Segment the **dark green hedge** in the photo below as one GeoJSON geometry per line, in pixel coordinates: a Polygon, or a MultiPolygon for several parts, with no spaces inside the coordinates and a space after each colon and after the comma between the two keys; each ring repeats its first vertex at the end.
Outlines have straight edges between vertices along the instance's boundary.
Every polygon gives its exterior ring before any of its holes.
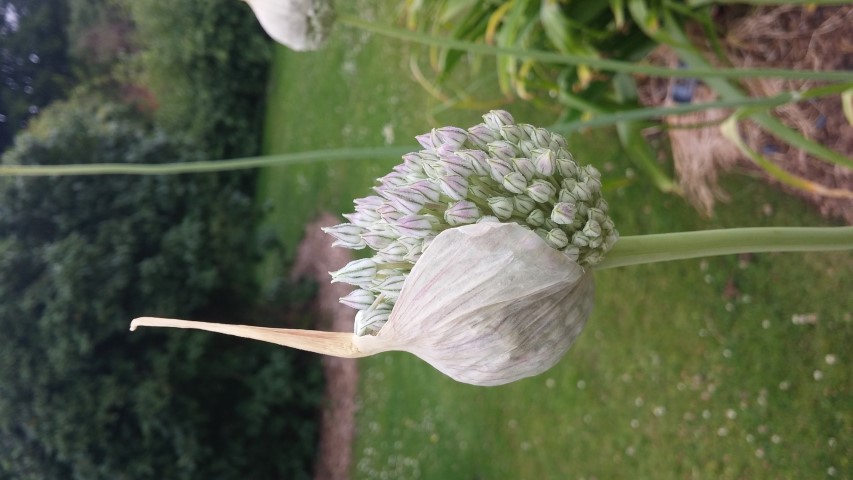
{"type": "MultiPolygon", "coordinates": [[[[209,334],[149,329],[128,333],[129,319],[142,314],[224,320],[250,303],[255,292],[250,267],[256,256],[251,174],[208,174],[173,176],[120,176],[3,178],[0,184],[0,478],[31,479],[59,478],[78,479],[227,479],[308,478],[315,444],[315,423],[321,380],[317,358],[281,348],[209,334]]],[[[122,108],[89,100],[57,105],[46,111],[3,157],[9,163],[38,164],[196,160],[202,155],[191,144],[137,121],[122,108]]]]}

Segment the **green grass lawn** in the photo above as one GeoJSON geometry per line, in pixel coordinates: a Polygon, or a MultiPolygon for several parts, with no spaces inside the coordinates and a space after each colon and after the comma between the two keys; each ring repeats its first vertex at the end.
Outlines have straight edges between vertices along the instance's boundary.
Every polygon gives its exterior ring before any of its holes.
{"type": "MultiPolygon", "coordinates": [[[[480,388],[454,383],[411,355],[387,354],[362,360],[357,439],[354,448],[353,478],[501,479],[506,478],[848,478],[853,456],[852,384],[847,367],[853,343],[853,295],[853,260],[849,254],[765,254],[675,262],[597,272],[596,309],[579,341],[559,365],[543,375],[502,387],[480,388]]],[[[347,146],[414,145],[413,136],[434,126],[430,120],[467,127],[477,122],[480,112],[441,109],[410,79],[405,44],[341,28],[327,49],[313,53],[278,52],[269,94],[265,147],[268,154],[347,146]]],[[[640,176],[608,194],[614,218],[622,235],[740,226],[827,224],[801,203],[746,177],[732,179],[725,184],[733,199],[710,220],[702,219],[678,197],[661,194],[640,176]]],[[[265,170],[257,198],[271,207],[265,229],[281,237],[288,248],[285,258],[269,258],[263,267],[269,279],[279,271],[301,235],[303,225],[320,211],[349,212],[353,198],[367,195],[372,182],[395,163],[394,158],[265,170]]],[[[571,139],[575,158],[600,166],[606,183],[621,181],[632,167],[619,150],[614,133],[606,131],[571,139]]],[[[554,119],[521,105],[507,105],[518,121],[546,125],[554,119]]],[[[380,9],[374,1],[355,5],[381,21],[394,21],[393,8],[380,9]]]]}

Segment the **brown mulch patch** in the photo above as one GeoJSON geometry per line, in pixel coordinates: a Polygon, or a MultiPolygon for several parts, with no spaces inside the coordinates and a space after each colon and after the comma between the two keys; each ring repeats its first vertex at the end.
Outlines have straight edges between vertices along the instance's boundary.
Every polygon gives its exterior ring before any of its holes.
{"type": "MultiPolygon", "coordinates": [[[[355,423],[356,399],[358,383],[358,372],[355,360],[324,356],[321,361],[326,383],[320,422],[319,443],[313,476],[317,480],[344,480],[349,478],[355,423]]],[[[316,328],[320,330],[352,332],[355,311],[339,303],[337,299],[348,294],[351,287],[343,284],[329,282],[329,272],[339,269],[351,260],[350,250],[332,247],[333,238],[321,231],[322,227],[336,225],[341,221],[330,214],[324,214],[306,227],[305,236],[298,247],[296,263],[291,273],[294,278],[310,278],[316,280],[318,288],[314,306],[318,320],[316,328]]]]}
{"type": "MultiPolygon", "coordinates": [[[[853,6],[827,7],[801,7],[789,6],[749,8],[728,6],[718,9],[715,20],[728,61],[735,67],[766,67],[805,70],[853,70],[853,6]]],[[[718,123],[732,112],[711,110],[690,115],[668,118],[668,134],[679,180],[687,198],[701,211],[710,215],[715,201],[727,198],[717,184],[718,173],[731,170],[757,175],[816,206],[822,215],[853,223],[853,199],[812,193],[782,185],[758,169],[721,135],[716,125],[703,128],[677,128],[686,124],[718,123]]],[[[839,95],[779,107],[772,112],[782,122],[802,135],[849,158],[853,157],[853,129],[844,116],[839,95]]],[[[853,171],[818,159],[770,135],[752,122],[743,122],[741,132],[749,145],[787,171],[830,189],[853,194],[853,171]]],[[[752,97],[772,96],[785,91],[799,91],[819,86],[820,82],[761,78],[744,80],[740,83],[752,97]]],[[[669,103],[674,82],[663,79],[648,79],[641,82],[640,97],[645,105],[661,105],[669,103]]],[[[678,64],[676,54],[662,46],[650,57],[653,62],[674,67],[678,64]]],[[[708,60],[719,65],[699,28],[688,29],[693,44],[704,48],[708,60]]],[[[715,100],[714,91],[699,83],[693,103],[715,100]]]]}

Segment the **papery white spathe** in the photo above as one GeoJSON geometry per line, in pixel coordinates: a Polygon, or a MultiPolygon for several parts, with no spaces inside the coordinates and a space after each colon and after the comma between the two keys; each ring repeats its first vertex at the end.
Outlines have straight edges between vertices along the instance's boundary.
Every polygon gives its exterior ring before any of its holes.
{"type": "Polygon", "coordinates": [[[243,0],[250,6],[262,27],[274,40],[294,50],[299,51],[317,50],[324,44],[334,23],[335,15],[331,0],[243,0]]]}
{"type": "Polygon", "coordinates": [[[535,233],[516,224],[480,223],[450,229],[439,234],[414,266],[405,283],[389,319],[376,335],[359,336],[344,333],[281,329],[150,318],[135,319],[130,326],[158,326],[199,329],[246,337],[324,354],[353,358],[389,351],[405,351],[414,354],[457,381],[482,386],[500,385],[542,373],[560,360],[580,333],[592,310],[594,295],[592,274],[560,252],[550,247],[535,233]]]}

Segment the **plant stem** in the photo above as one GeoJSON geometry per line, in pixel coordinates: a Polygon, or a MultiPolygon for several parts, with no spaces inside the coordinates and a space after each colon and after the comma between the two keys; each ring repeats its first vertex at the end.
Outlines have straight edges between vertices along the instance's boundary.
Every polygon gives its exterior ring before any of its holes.
{"type": "Polygon", "coordinates": [[[641,264],[719,255],[746,253],[773,252],[835,251],[853,249],[853,227],[761,227],[759,228],[739,228],[649,235],[629,236],[620,239],[602,262],[594,267],[597,270],[641,264]]]}
{"type": "Polygon", "coordinates": [[[477,54],[515,57],[521,59],[531,59],[547,63],[577,65],[585,65],[589,67],[606,71],[633,73],[664,77],[699,78],[754,78],[759,77],[805,79],[832,81],[853,81],[853,71],[826,71],[792,70],[769,68],[735,68],[693,67],[676,69],[636,63],[544,51],[515,47],[501,47],[429,35],[364,20],[357,17],[340,14],[337,22],[356,28],[397,39],[446,48],[466,51],[477,54]]]}
{"type": "Polygon", "coordinates": [[[416,151],[421,147],[411,146],[389,146],[391,147],[348,148],[302,152],[224,160],[177,163],[147,164],[123,164],[117,163],[50,165],[0,165],[0,176],[55,176],[120,174],[135,175],[182,174],[235,170],[339,160],[355,160],[398,157],[409,152],[416,151]]]}

